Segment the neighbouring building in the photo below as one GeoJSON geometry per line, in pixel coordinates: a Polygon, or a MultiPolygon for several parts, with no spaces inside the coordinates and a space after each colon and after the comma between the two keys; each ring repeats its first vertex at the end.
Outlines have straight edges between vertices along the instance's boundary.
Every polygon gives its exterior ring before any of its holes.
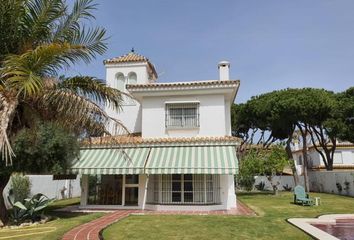
{"type": "Polygon", "coordinates": [[[234,183],[234,177],[238,170],[238,161],[236,156],[237,138],[231,136],[231,119],[230,108],[236,97],[240,82],[229,78],[229,63],[225,61],[218,64],[220,80],[161,83],[156,82],[158,77],[154,66],[147,58],[132,51],[125,55],[104,61],[107,84],[129,94],[134,98],[126,97],[121,111],[117,112],[108,107],[106,109],[109,115],[120,120],[130,132],[129,136],[117,135],[113,137],[92,138],[86,146],[81,149],[80,159],[73,165],[72,170],[82,175],[81,208],[130,208],[160,210],[225,210],[236,208],[236,197],[234,183]]]}
{"type": "MultiPolygon", "coordinates": [[[[339,171],[345,170],[354,171],[354,144],[349,142],[337,142],[336,149],[333,156],[333,170],[341,170],[339,171]]],[[[307,154],[308,158],[308,169],[314,171],[325,170],[325,165],[322,157],[320,153],[316,151],[315,147],[311,143],[308,148],[307,154]]],[[[303,155],[301,146],[295,142],[293,150],[293,156],[296,161],[296,169],[298,174],[302,176],[303,170],[303,155]]]]}

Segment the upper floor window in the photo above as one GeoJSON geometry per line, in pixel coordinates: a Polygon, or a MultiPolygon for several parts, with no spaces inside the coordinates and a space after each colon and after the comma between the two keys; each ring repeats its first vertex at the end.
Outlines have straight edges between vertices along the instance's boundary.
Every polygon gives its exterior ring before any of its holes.
{"type": "Polygon", "coordinates": [[[333,163],[336,164],[341,164],[343,163],[343,159],[342,152],[338,151],[335,151],[333,158],[333,163]]]}
{"type": "Polygon", "coordinates": [[[130,72],[128,75],[128,84],[136,84],[137,82],[137,74],[134,72],[130,72]]]}
{"type": "Polygon", "coordinates": [[[125,78],[123,73],[120,72],[116,74],[116,87],[117,89],[122,91],[123,89],[124,91],[125,85],[125,78]]]}
{"type": "Polygon", "coordinates": [[[166,105],[166,127],[169,128],[192,128],[199,127],[199,103],[169,103],[167,104],[166,105]]]}

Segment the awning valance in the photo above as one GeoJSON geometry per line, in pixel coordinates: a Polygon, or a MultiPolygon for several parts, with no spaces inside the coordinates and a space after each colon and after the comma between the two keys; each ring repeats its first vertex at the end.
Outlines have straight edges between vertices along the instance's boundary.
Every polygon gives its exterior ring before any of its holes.
{"type": "Polygon", "coordinates": [[[85,174],[176,174],[236,174],[238,171],[238,161],[236,155],[236,147],[232,145],[211,145],[207,146],[178,146],[144,147],[136,147],[116,149],[108,148],[100,148],[84,149],[80,151],[80,160],[74,164],[72,168],[73,172],[85,174]]]}
{"type": "Polygon", "coordinates": [[[144,171],[149,174],[225,174],[236,174],[238,170],[238,163],[236,155],[236,150],[235,146],[193,146],[189,147],[164,147],[152,148],[144,171]]]}
{"type": "Polygon", "coordinates": [[[74,172],[85,174],[140,174],[144,173],[144,168],[150,148],[119,148],[115,149],[103,148],[101,149],[86,149],[80,150],[80,157],[79,161],[74,164],[71,169],[74,172]]]}

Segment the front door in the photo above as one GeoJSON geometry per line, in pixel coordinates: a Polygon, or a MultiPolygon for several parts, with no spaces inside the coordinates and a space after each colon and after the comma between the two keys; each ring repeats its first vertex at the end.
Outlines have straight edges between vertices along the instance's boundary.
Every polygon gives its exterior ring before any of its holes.
{"type": "Polygon", "coordinates": [[[139,188],[139,175],[125,175],[125,190],[124,205],[127,206],[138,206],[139,188]]]}

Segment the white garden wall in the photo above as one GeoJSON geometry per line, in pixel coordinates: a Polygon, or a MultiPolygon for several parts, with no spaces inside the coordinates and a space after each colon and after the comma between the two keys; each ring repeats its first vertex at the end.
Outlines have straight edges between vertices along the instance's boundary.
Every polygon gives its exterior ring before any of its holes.
{"type": "MultiPolygon", "coordinates": [[[[279,191],[285,190],[283,186],[287,186],[286,185],[294,189],[295,185],[293,176],[275,176],[272,180],[273,183],[276,184],[279,182],[278,189],[279,191]]],[[[259,183],[263,181],[265,184],[265,190],[273,191],[272,185],[265,176],[257,176],[255,180],[255,184],[253,185],[258,185],[259,183]]],[[[300,176],[300,185],[303,185],[304,181],[302,176],[300,176]]]]}
{"type": "Polygon", "coordinates": [[[338,194],[343,195],[354,196],[354,171],[348,172],[350,171],[311,171],[307,174],[309,174],[309,178],[310,190],[314,192],[321,192],[338,194]],[[337,184],[343,189],[340,191],[337,184]],[[344,183],[347,182],[347,185],[344,183]]]}
{"type": "MultiPolygon", "coordinates": [[[[354,196],[354,171],[351,172],[347,171],[309,171],[308,173],[310,189],[311,192],[320,192],[351,196],[354,196]],[[337,188],[337,182],[340,185],[337,188]],[[340,187],[342,190],[340,191],[340,187]]],[[[293,176],[278,176],[273,179],[273,183],[280,182],[279,186],[279,190],[284,190],[283,186],[288,185],[294,188],[294,183],[293,176]]],[[[258,185],[261,181],[265,182],[265,190],[272,190],[272,186],[266,177],[262,176],[258,176],[255,181],[255,185],[258,185]]],[[[299,176],[300,185],[304,186],[304,181],[303,176],[299,176]]]]}
{"type": "MultiPolygon", "coordinates": [[[[81,193],[80,180],[79,176],[74,180],[53,180],[53,175],[27,175],[30,180],[32,185],[31,190],[31,195],[38,194],[36,193],[41,193],[45,195],[50,198],[63,199],[62,191],[63,189],[64,198],[75,197],[79,197],[81,193]],[[70,187],[70,192],[68,191],[70,187]]],[[[3,197],[7,203],[7,197],[9,190],[11,186],[11,179],[3,191],[3,197]]]]}

